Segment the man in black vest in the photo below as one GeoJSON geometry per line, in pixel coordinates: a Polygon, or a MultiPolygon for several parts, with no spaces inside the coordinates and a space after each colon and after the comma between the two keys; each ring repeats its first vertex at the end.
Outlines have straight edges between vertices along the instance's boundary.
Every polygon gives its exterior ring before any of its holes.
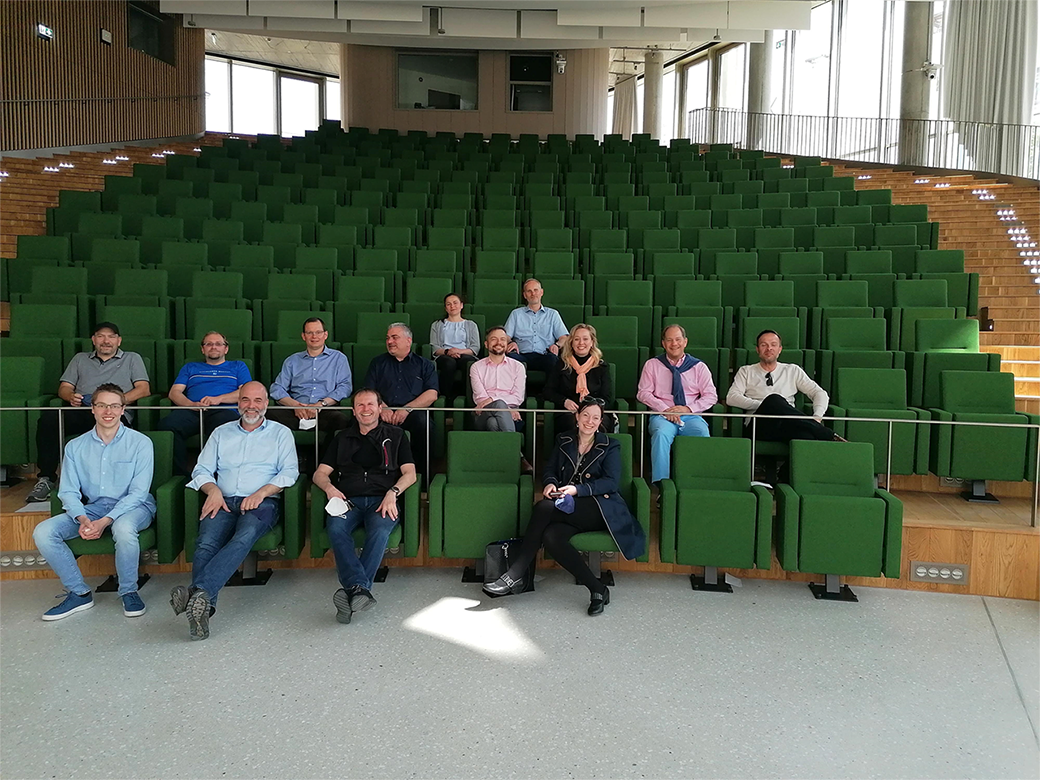
{"type": "Polygon", "coordinates": [[[354,419],[331,442],[313,476],[313,483],[325,492],[329,502],[326,508],[326,523],[341,586],[333,598],[339,623],[349,623],[353,613],[369,608],[375,602],[371,589],[389,538],[399,521],[399,500],[403,492],[416,482],[416,469],[409,441],[402,427],[381,421],[380,415],[385,404],[377,391],[365,387],[356,393],[353,400],[354,419]],[[365,530],[363,550],[359,559],[352,535],[355,529],[363,526],[365,530]]]}

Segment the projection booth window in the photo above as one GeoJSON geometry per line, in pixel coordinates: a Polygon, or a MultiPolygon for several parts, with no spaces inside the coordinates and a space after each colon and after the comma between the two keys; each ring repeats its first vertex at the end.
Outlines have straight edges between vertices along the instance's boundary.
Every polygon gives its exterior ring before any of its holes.
{"type": "Polygon", "coordinates": [[[397,52],[398,84],[397,105],[398,109],[426,109],[477,110],[478,68],[478,58],[476,52],[447,52],[443,53],[397,52]]]}

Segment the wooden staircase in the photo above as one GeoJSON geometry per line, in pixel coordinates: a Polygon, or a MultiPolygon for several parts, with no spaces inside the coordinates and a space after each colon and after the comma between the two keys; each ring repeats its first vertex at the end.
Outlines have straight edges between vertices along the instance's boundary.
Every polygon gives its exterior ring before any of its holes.
{"type": "Polygon", "coordinates": [[[980,332],[981,350],[1001,354],[1002,370],[1015,374],[1016,405],[1019,411],[1040,413],[1040,286],[1034,280],[1038,275],[1023,263],[1022,251],[1037,250],[1040,243],[1040,190],[1039,186],[1002,182],[993,176],[966,174],[937,176],[906,171],[859,167],[852,163],[832,162],[836,174],[857,176],[856,189],[890,188],[894,204],[925,203],[929,208],[929,218],[940,223],[940,248],[965,250],[965,271],[980,273],[979,300],[980,311],[985,308],[991,329],[980,332]],[[1035,246],[1020,247],[1017,243],[1031,243],[1035,246]]]}

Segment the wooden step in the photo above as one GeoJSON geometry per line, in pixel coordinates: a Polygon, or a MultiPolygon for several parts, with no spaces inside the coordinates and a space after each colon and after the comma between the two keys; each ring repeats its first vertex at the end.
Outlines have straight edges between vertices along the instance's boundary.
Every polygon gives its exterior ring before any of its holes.
{"type": "Polygon", "coordinates": [[[1013,373],[1018,379],[1032,378],[1040,381],[1040,361],[1014,360],[1002,360],[1001,366],[1001,370],[1006,372],[1013,373]]]}
{"type": "Polygon", "coordinates": [[[991,345],[1024,346],[1040,346],[1040,333],[1034,331],[1025,332],[1011,332],[1007,331],[997,332],[986,332],[980,333],[980,344],[991,345]]]}
{"type": "Polygon", "coordinates": [[[1016,411],[1023,413],[1034,414],[1040,414],[1040,398],[1027,399],[1021,398],[1016,398],[1015,405],[1016,411]]]}
{"type": "Polygon", "coordinates": [[[1040,361],[1040,350],[1036,347],[1008,345],[1001,345],[980,345],[980,351],[991,353],[1000,354],[1002,361],[1006,360],[1013,361],[1025,361],[1036,362],[1040,361]]]}

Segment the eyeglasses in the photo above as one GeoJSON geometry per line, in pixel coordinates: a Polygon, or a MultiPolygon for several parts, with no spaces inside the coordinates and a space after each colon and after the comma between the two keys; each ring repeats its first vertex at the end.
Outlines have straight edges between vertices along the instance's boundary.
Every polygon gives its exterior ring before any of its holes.
{"type": "Polygon", "coordinates": [[[201,345],[204,347],[222,347],[227,346],[227,342],[205,342],[201,345]]]}
{"type": "Polygon", "coordinates": [[[103,410],[118,410],[124,408],[125,404],[120,403],[118,404],[114,404],[92,403],[92,407],[96,409],[103,410]]]}
{"type": "Polygon", "coordinates": [[[303,331],[303,335],[308,337],[313,336],[319,336],[324,334],[328,331],[323,330],[321,331],[303,331]]]}
{"type": "Polygon", "coordinates": [[[774,383],[772,375],[772,372],[768,372],[765,374],[766,384],[767,386],[772,387],[774,383]]]}

